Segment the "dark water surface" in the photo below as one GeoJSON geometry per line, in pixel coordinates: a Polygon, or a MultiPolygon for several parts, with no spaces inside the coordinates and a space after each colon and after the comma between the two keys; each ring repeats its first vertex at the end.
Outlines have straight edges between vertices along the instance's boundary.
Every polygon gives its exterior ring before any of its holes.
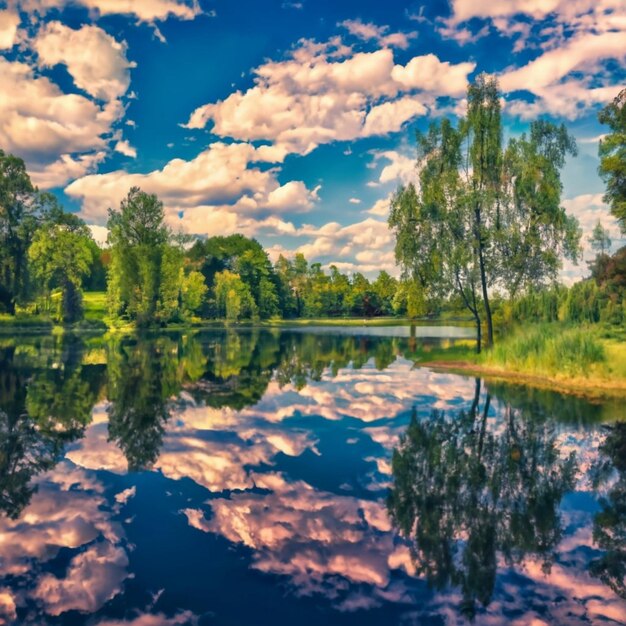
{"type": "Polygon", "coordinates": [[[622,402],[590,403],[577,398],[431,371],[414,365],[447,340],[412,336],[404,330],[367,335],[301,330],[217,332],[109,339],[60,337],[0,339],[0,623],[159,626],[179,624],[251,625],[442,624],[531,625],[626,624],[626,409],[622,402]]]}

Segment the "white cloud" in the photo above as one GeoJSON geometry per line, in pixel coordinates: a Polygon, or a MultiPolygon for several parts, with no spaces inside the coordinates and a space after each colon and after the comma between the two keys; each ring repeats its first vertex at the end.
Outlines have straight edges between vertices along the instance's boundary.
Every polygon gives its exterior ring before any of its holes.
{"type": "Polygon", "coordinates": [[[389,33],[389,26],[379,26],[372,23],[366,23],[358,19],[353,20],[346,20],[338,24],[346,29],[350,34],[359,39],[366,41],[374,41],[379,45],[383,47],[397,47],[401,49],[405,49],[409,47],[410,40],[418,37],[416,32],[403,33],[399,32],[393,33],[389,33]]]}
{"type": "Polygon", "coordinates": [[[25,10],[43,13],[51,9],[69,6],[82,6],[99,15],[111,15],[118,14],[135,16],[139,21],[151,22],[156,20],[161,21],[172,18],[190,21],[202,13],[199,3],[195,0],[20,0],[20,6],[25,10]]]}
{"type": "Polygon", "coordinates": [[[33,43],[33,48],[37,52],[39,65],[43,67],[52,67],[58,64],[64,64],[77,86],[95,98],[106,100],[112,100],[125,94],[130,84],[129,68],[135,67],[134,63],[128,61],[126,57],[127,47],[125,42],[119,42],[99,27],[92,25],[85,25],[76,30],[56,21],[45,24],[38,33],[33,43]]]}
{"type": "Polygon", "coordinates": [[[116,144],[114,150],[124,155],[133,159],[137,157],[137,153],[136,149],[132,146],[130,144],[127,140],[119,140],[116,144]]]}
{"type": "Polygon", "coordinates": [[[318,188],[310,190],[300,181],[290,181],[282,185],[278,182],[276,169],[261,169],[250,165],[261,161],[264,153],[245,143],[228,144],[216,142],[192,160],[173,159],[161,169],[144,174],[133,174],[122,170],[101,174],[88,175],[73,182],[65,189],[66,195],[81,199],[83,216],[91,222],[103,223],[108,207],[117,207],[131,186],[138,186],[148,193],[156,193],[164,203],[172,221],[190,232],[207,233],[212,227],[233,228],[239,224],[238,216],[253,215],[259,218],[269,217],[271,213],[301,212],[310,210],[317,199],[318,188]],[[177,217],[181,211],[184,215],[182,219],[177,217]]]}
{"type": "Polygon", "coordinates": [[[536,20],[540,20],[552,14],[556,14],[561,21],[570,21],[581,15],[597,13],[623,9],[623,0],[494,0],[488,4],[477,2],[473,0],[452,0],[453,19],[458,23],[470,20],[475,17],[494,19],[498,25],[502,24],[496,18],[510,18],[519,14],[527,15],[536,20]]]}
{"type": "Polygon", "coordinates": [[[395,270],[395,264],[393,254],[393,237],[387,226],[386,222],[369,217],[362,221],[343,226],[336,222],[330,222],[319,228],[306,225],[297,231],[297,236],[307,236],[311,238],[309,242],[299,246],[295,251],[303,253],[308,260],[332,262],[339,266],[339,263],[350,263],[353,270],[355,266],[354,260],[367,265],[371,265],[375,262],[375,270],[395,270]]]}
{"type": "Polygon", "coordinates": [[[35,166],[29,167],[29,171],[31,178],[35,184],[42,188],[48,189],[61,186],[69,181],[80,177],[95,170],[98,164],[103,161],[106,156],[105,150],[92,153],[86,154],[73,157],[69,154],[63,154],[55,161],[40,168],[35,166]]]}
{"type": "Polygon", "coordinates": [[[392,71],[392,79],[403,88],[409,90],[415,89],[433,92],[438,95],[449,95],[456,96],[464,94],[467,88],[467,76],[475,69],[476,64],[472,62],[465,62],[457,64],[442,61],[433,53],[414,57],[404,66],[400,65],[395,65],[392,71]]]}
{"type": "Polygon", "coordinates": [[[621,234],[618,222],[612,215],[608,206],[603,200],[602,194],[583,194],[575,197],[564,199],[562,204],[570,215],[575,216],[580,223],[583,233],[583,237],[582,241],[585,252],[591,257],[591,251],[588,240],[592,233],[593,229],[599,220],[608,232],[613,242],[614,249],[626,242],[621,234]]]}
{"type": "Polygon", "coordinates": [[[105,246],[107,242],[108,234],[108,230],[105,226],[89,224],[88,226],[90,230],[92,236],[95,242],[101,247],[105,246]]]}
{"type": "Polygon", "coordinates": [[[501,79],[501,85],[504,90],[509,91],[524,89],[531,91],[535,88],[548,86],[555,83],[576,69],[591,69],[599,59],[610,58],[621,58],[626,57],[626,43],[623,33],[607,33],[600,35],[586,35],[572,38],[566,45],[546,52],[523,67],[505,73],[501,79]]]}
{"type": "Polygon", "coordinates": [[[349,199],[349,203],[354,204],[361,204],[361,200],[358,198],[353,197],[349,199]]]}
{"type": "Polygon", "coordinates": [[[18,13],[7,9],[8,10],[0,10],[0,50],[12,48],[16,42],[17,30],[20,20],[18,13]]]}
{"type": "Polygon", "coordinates": [[[181,611],[172,617],[168,617],[160,613],[143,613],[135,617],[124,619],[110,619],[106,618],[97,622],[95,626],[186,626],[197,623],[197,619],[195,615],[189,611],[181,611]]]}
{"type": "Polygon", "coordinates": [[[577,265],[565,260],[563,266],[561,277],[565,283],[570,284],[588,273],[586,261],[590,261],[594,258],[596,253],[591,249],[589,239],[596,224],[599,220],[603,227],[608,231],[612,241],[612,249],[614,250],[626,244],[626,239],[622,235],[616,219],[611,215],[609,207],[604,202],[601,194],[583,194],[575,197],[564,199],[562,204],[570,215],[575,216],[579,221],[582,231],[583,261],[577,265]]]}
{"type": "Polygon", "coordinates": [[[303,40],[285,61],[270,61],[255,69],[255,85],[245,92],[235,91],[224,100],[201,106],[193,112],[185,126],[189,128],[204,128],[209,122],[213,123],[212,130],[216,135],[248,141],[267,140],[273,142],[275,149],[283,153],[307,154],[322,144],[390,133],[399,130],[405,122],[427,111],[426,105],[432,105],[438,95],[459,95],[466,89],[468,75],[475,67],[474,63],[451,64],[440,60],[432,54],[413,58],[406,66],[394,64],[393,52],[388,48],[367,52],[356,53],[337,40],[322,44],[303,40]]]}
{"type": "Polygon", "coordinates": [[[33,69],[25,63],[16,61],[12,62],[0,56],[0,83],[2,87],[2,96],[0,100],[0,144],[6,151],[14,153],[26,160],[30,173],[43,184],[50,181],[61,185],[64,174],[76,174],[81,168],[83,173],[100,160],[101,152],[105,150],[112,125],[123,113],[123,107],[117,99],[101,105],[79,94],[66,94],[46,77],[36,75],[33,69]]]}
{"type": "Polygon", "coordinates": [[[426,114],[427,110],[423,104],[415,100],[414,96],[406,96],[397,100],[382,103],[371,108],[366,117],[364,126],[362,132],[364,136],[385,135],[390,133],[399,131],[405,123],[417,116],[426,114]]]}
{"type": "Polygon", "coordinates": [[[41,576],[38,585],[33,594],[45,607],[47,613],[54,616],[73,610],[90,613],[97,611],[103,604],[121,591],[121,586],[127,575],[128,558],[124,549],[106,542],[99,542],[90,546],[71,560],[64,578],[58,578],[52,574],[47,573],[41,576]]]}
{"type": "Polygon", "coordinates": [[[609,71],[603,71],[609,61],[614,60],[622,64],[626,58],[626,6],[622,0],[499,0],[488,4],[464,0],[452,0],[453,17],[445,22],[450,30],[459,29],[460,25],[474,18],[489,20],[494,27],[504,35],[515,37],[514,53],[528,48],[539,50],[538,56],[523,67],[511,69],[502,74],[501,85],[504,91],[526,90],[535,96],[534,101],[516,100],[509,104],[508,112],[526,118],[531,118],[546,112],[553,115],[573,119],[581,116],[591,107],[608,101],[620,91],[609,71]],[[517,19],[517,15],[525,15],[534,20],[530,22],[517,19]]]}
{"type": "Polygon", "coordinates": [[[382,184],[393,182],[404,184],[411,182],[416,182],[417,174],[415,157],[413,158],[394,150],[387,150],[385,151],[377,151],[373,153],[375,163],[382,159],[389,162],[380,171],[377,183],[382,184]]]}
{"type": "Polygon", "coordinates": [[[367,212],[372,215],[380,217],[387,217],[389,213],[390,207],[390,198],[388,197],[386,198],[382,198],[377,200],[374,204],[367,212]]]}

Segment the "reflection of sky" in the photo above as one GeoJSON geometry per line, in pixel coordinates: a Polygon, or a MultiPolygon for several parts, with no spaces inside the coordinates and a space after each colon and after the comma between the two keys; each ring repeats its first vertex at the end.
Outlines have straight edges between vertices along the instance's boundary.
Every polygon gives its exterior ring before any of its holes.
{"type": "MultiPolygon", "coordinates": [[[[394,533],[383,502],[391,478],[390,453],[407,425],[413,405],[423,417],[434,407],[449,410],[470,406],[475,380],[413,367],[411,362],[399,359],[380,373],[371,362],[361,369],[343,368],[333,377],[329,371],[301,390],[272,381],[260,402],[240,411],[206,407],[189,401],[178,403],[167,425],[160,456],[151,472],[126,475],[126,460],[114,443],[108,441],[106,404],[97,405],[84,437],[69,447],[64,462],[38,479],[39,489],[18,521],[0,520],[0,613],[10,622],[21,609],[27,623],[39,624],[58,616],[62,623],[83,623],[75,616],[96,613],[92,623],[98,626],[163,626],[193,622],[226,624],[293,623],[296,615],[303,624],[325,620],[328,624],[463,623],[456,610],[460,598],[457,591],[433,592],[416,575],[407,544],[394,533]]],[[[475,624],[541,624],[626,623],[626,607],[609,589],[586,573],[586,564],[593,555],[591,525],[593,504],[583,477],[578,493],[563,499],[565,535],[550,573],[544,573],[538,560],[529,559],[515,570],[501,562],[493,600],[475,624]]],[[[563,453],[576,452],[585,475],[597,453],[599,434],[560,427],[557,440],[563,453]]],[[[502,427],[498,402],[494,402],[487,427],[496,433],[502,427]]]]}

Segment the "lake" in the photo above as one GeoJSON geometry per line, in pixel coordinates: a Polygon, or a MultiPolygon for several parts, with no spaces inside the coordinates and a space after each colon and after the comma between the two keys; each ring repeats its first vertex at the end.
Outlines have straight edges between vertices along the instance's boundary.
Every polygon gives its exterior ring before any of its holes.
{"type": "Polygon", "coordinates": [[[159,626],[186,624],[253,625],[533,624],[626,624],[626,409],[623,401],[590,402],[571,396],[418,368],[431,351],[464,339],[464,329],[335,329],[217,331],[104,338],[45,336],[0,339],[0,623],[159,626]]]}

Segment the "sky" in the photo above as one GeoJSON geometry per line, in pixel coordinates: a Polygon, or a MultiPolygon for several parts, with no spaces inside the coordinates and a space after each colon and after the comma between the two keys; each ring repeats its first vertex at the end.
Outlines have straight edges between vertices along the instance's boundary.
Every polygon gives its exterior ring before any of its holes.
{"type": "MultiPolygon", "coordinates": [[[[107,212],[135,185],[161,198],[172,229],[203,236],[240,233],[257,238],[274,258],[300,251],[311,261],[372,275],[384,268],[396,275],[392,235],[386,225],[390,193],[415,178],[415,133],[443,115],[454,118],[464,113],[467,83],[482,71],[497,75],[502,89],[505,138],[521,134],[537,116],[565,123],[578,142],[579,155],[568,160],[563,173],[563,206],[580,220],[588,259],[588,236],[598,219],[612,232],[614,248],[625,243],[602,198],[604,187],[598,175],[598,143],[606,129],[597,122],[597,112],[626,85],[626,0],[434,0],[428,1],[314,0],[0,0],[0,148],[22,157],[35,184],[56,194],[66,209],[80,213],[98,240],[105,240],[107,212]]],[[[587,272],[585,263],[563,268],[566,281],[587,272]]]]}

